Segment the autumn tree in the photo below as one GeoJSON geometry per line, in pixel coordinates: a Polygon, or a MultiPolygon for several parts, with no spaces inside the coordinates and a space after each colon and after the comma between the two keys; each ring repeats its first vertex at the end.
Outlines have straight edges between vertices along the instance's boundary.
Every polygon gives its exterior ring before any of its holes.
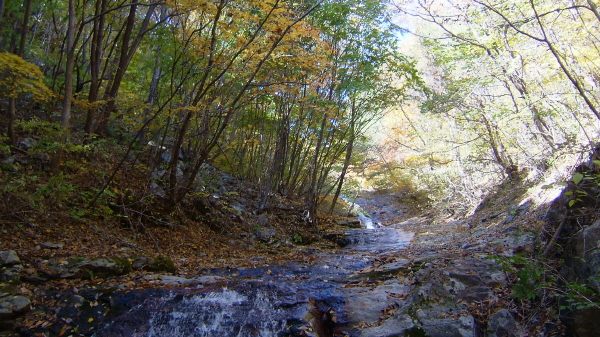
{"type": "MultiPolygon", "coordinates": [[[[521,179],[527,172],[537,176],[548,167],[550,159],[569,149],[573,151],[592,142],[596,115],[595,73],[597,68],[595,43],[598,21],[591,6],[585,2],[575,5],[569,1],[523,1],[495,3],[485,1],[446,3],[435,1],[414,1],[411,6],[408,2],[396,2],[396,8],[407,18],[419,23],[420,30],[413,32],[421,38],[421,48],[425,49],[420,66],[431,89],[427,97],[416,101],[428,115],[424,118],[414,115],[405,120],[408,133],[419,137],[419,142],[407,145],[421,148],[420,139],[427,139],[428,146],[421,150],[425,158],[431,155],[445,158],[442,165],[431,166],[447,176],[450,165],[462,173],[451,179],[453,184],[470,179],[476,185],[466,184],[464,191],[476,205],[480,189],[504,178],[521,179]],[[450,133],[435,134],[428,124],[439,126],[433,128],[449,129],[450,133]]],[[[406,30],[414,29],[406,24],[406,30]]]]}

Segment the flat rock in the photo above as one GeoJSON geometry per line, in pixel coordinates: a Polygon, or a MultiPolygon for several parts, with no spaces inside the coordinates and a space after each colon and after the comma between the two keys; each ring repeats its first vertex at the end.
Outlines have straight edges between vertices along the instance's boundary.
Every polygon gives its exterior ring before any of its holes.
{"type": "Polygon", "coordinates": [[[16,252],[12,250],[9,250],[5,251],[0,251],[0,267],[9,266],[20,264],[20,260],[16,252]]]}
{"type": "Polygon", "coordinates": [[[61,249],[63,248],[63,244],[61,243],[43,242],[45,243],[41,243],[38,245],[42,248],[49,249],[61,249]]]}
{"type": "Polygon", "coordinates": [[[384,321],[380,326],[363,329],[359,336],[362,337],[386,337],[409,336],[413,335],[416,336],[424,336],[424,331],[420,327],[416,325],[412,318],[408,315],[398,315],[384,321]]]}
{"type": "Polygon", "coordinates": [[[194,285],[203,283],[197,279],[191,279],[169,275],[148,275],[143,277],[143,279],[147,280],[151,283],[158,283],[166,285],[194,285]]]}
{"type": "Polygon", "coordinates": [[[58,279],[61,278],[80,278],[84,279],[88,278],[103,277],[101,278],[123,275],[129,273],[132,269],[131,264],[127,259],[115,257],[109,258],[88,258],[78,257],[80,258],[54,259],[49,259],[40,272],[50,278],[58,279]]]}
{"type": "Polygon", "coordinates": [[[29,309],[31,302],[29,298],[23,296],[17,295],[8,295],[0,298],[0,318],[7,319],[15,317],[23,313],[29,309]]]}
{"type": "Polygon", "coordinates": [[[343,226],[350,228],[356,228],[354,229],[362,228],[361,223],[362,222],[358,219],[352,218],[345,218],[343,219],[337,219],[336,222],[338,225],[343,226]]]}
{"type": "Polygon", "coordinates": [[[401,297],[409,291],[410,287],[394,282],[389,282],[372,289],[361,287],[346,288],[344,292],[345,309],[348,320],[357,322],[362,321],[368,323],[375,323],[379,320],[383,310],[390,306],[397,305],[401,297]]]}

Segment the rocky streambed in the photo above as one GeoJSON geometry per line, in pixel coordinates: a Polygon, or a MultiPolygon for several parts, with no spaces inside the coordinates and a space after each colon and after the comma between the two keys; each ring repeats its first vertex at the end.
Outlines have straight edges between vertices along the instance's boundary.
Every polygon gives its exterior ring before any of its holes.
{"type": "Polygon", "coordinates": [[[414,234],[405,230],[423,219],[413,219],[404,223],[372,229],[353,229],[336,236],[336,242],[346,247],[335,249],[320,249],[299,246],[297,253],[306,255],[311,262],[268,265],[259,263],[253,268],[229,268],[204,270],[191,277],[176,276],[165,261],[118,258],[99,260],[74,259],[45,262],[42,270],[25,270],[15,252],[7,251],[1,253],[3,291],[0,295],[0,313],[6,335],[39,336],[70,336],[83,335],[106,336],[323,336],[492,336],[526,335],[519,328],[513,312],[498,306],[485,323],[474,312],[474,307],[500,301],[505,292],[506,276],[490,256],[497,253],[509,256],[515,252],[532,249],[534,235],[513,230],[494,241],[480,240],[469,244],[432,239],[418,247],[410,244],[414,234]],[[36,293],[23,293],[20,282],[43,282],[43,278],[61,279],[93,277],[106,279],[101,284],[40,290],[36,293]],[[147,270],[125,285],[110,278],[134,270],[147,270]]]}

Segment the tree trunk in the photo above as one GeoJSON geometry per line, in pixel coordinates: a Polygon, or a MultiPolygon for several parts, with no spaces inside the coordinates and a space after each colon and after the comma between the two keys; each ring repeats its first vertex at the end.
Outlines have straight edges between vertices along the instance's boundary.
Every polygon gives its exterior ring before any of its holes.
{"type": "Polygon", "coordinates": [[[311,221],[318,230],[318,219],[317,214],[318,198],[317,181],[318,165],[318,161],[320,154],[321,147],[323,142],[324,131],[326,126],[327,116],[328,115],[324,114],[318,136],[310,168],[311,172],[306,199],[307,217],[310,223],[311,221]]]}
{"type": "Polygon", "coordinates": [[[16,136],[15,132],[16,112],[16,98],[12,97],[10,98],[9,99],[8,109],[9,119],[8,131],[9,139],[9,143],[13,148],[16,147],[16,136]]]}
{"type": "Polygon", "coordinates": [[[110,89],[103,99],[106,100],[106,104],[103,108],[101,112],[100,120],[95,132],[101,135],[106,135],[109,118],[115,107],[115,100],[123,78],[127,69],[130,59],[128,58],[129,46],[135,22],[138,0],[132,0],[129,14],[127,18],[123,37],[121,41],[119,61],[115,75],[110,89]]]}
{"type": "Polygon", "coordinates": [[[23,58],[25,48],[25,44],[28,31],[28,26],[31,13],[32,0],[26,0],[25,3],[25,9],[23,21],[21,29],[21,33],[19,45],[18,49],[16,54],[21,57],[23,58]]]}
{"type": "Polygon", "coordinates": [[[338,185],[335,192],[329,212],[333,213],[336,204],[341,192],[343,186],[344,180],[346,173],[351,161],[355,137],[356,102],[355,98],[352,98],[351,114],[350,127],[350,139],[347,145],[346,154],[342,170],[340,174],[338,185]]]}
{"type": "Polygon", "coordinates": [[[103,48],[102,43],[104,32],[105,17],[104,13],[107,5],[107,0],[97,0],[96,3],[95,15],[98,17],[93,22],[91,47],[90,54],[90,67],[91,79],[88,97],[88,102],[92,105],[88,110],[84,131],[89,134],[93,132],[93,124],[98,107],[94,105],[98,99],[98,96],[101,84],[101,80],[100,76],[101,70],[103,48]]]}
{"type": "MultiPolygon", "coordinates": [[[[28,29],[29,18],[31,13],[31,0],[25,0],[25,9],[23,21],[21,26],[19,46],[15,54],[23,59],[24,52],[24,48],[28,29]]],[[[16,108],[16,97],[10,97],[9,100],[8,112],[10,120],[9,119],[8,133],[10,140],[10,145],[16,148],[16,141],[15,124],[17,119],[16,108]]],[[[2,1],[2,7],[0,13],[0,20],[1,22],[4,4],[2,1]]]]}
{"type": "Polygon", "coordinates": [[[67,38],[66,52],[67,56],[65,75],[65,84],[63,104],[63,109],[61,117],[61,128],[59,144],[59,148],[52,160],[51,165],[51,169],[55,174],[59,172],[63,154],[63,148],[67,138],[69,130],[69,125],[71,114],[71,106],[73,91],[73,73],[75,61],[75,45],[74,41],[75,19],[75,0],[69,0],[69,6],[67,38]]]}

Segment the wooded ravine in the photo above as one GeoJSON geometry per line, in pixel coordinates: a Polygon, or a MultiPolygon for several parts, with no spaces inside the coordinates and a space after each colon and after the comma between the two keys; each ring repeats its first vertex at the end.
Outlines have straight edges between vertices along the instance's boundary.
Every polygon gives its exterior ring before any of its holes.
{"type": "Polygon", "coordinates": [[[600,314],[600,142],[600,13],[594,0],[164,0],[145,2],[137,0],[0,0],[0,336],[229,336],[599,336],[600,328],[593,318],[600,314]],[[211,306],[214,298],[240,304],[240,314],[211,306]],[[265,322],[229,320],[255,310],[265,322]],[[201,315],[182,306],[190,301],[212,309],[201,315]],[[194,317],[182,323],[159,315],[194,317]]]}

